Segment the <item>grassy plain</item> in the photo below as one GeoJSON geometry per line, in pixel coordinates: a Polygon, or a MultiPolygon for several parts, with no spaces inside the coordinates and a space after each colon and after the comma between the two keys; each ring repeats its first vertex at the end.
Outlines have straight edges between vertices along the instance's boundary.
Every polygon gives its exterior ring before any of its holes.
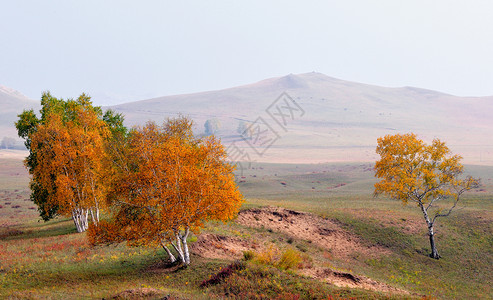
{"type": "Polygon", "coordinates": [[[376,257],[365,253],[357,253],[345,258],[336,257],[310,242],[310,237],[297,238],[265,228],[253,228],[236,223],[222,224],[210,224],[202,233],[206,233],[268,241],[280,248],[294,247],[316,264],[322,264],[333,269],[367,277],[409,292],[408,294],[388,294],[376,291],[334,286],[299,274],[294,270],[283,270],[272,266],[246,262],[244,269],[212,286],[201,287],[201,282],[215,276],[233,262],[229,259],[207,258],[194,254],[189,268],[165,265],[163,250],[148,248],[130,248],[124,245],[90,248],[84,234],[77,234],[71,221],[60,217],[49,222],[40,221],[33,203],[29,201],[28,177],[19,159],[0,159],[0,297],[40,299],[48,298],[99,299],[115,296],[160,298],[166,295],[180,299],[238,298],[245,297],[295,299],[299,298],[360,299],[392,299],[428,297],[442,299],[492,299],[493,265],[493,167],[468,167],[468,172],[483,179],[482,190],[471,192],[465,197],[461,208],[450,217],[439,221],[437,245],[443,258],[437,261],[427,257],[429,247],[424,223],[417,208],[382,197],[372,197],[373,173],[371,164],[353,163],[305,165],[273,164],[256,164],[238,176],[239,186],[246,198],[243,209],[266,206],[278,206],[312,213],[337,222],[344,229],[355,234],[367,247],[378,246],[387,249],[386,255],[376,257]]]}

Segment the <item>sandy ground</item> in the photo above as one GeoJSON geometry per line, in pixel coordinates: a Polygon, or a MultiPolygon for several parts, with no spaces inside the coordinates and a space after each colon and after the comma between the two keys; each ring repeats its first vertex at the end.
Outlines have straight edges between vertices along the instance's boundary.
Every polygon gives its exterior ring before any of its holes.
{"type": "MultiPolygon", "coordinates": [[[[255,228],[265,228],[284,233],[295,238],[311,242],[325,249],[335,257],[350,259],[351,255],[358,253],[376,257],[388,254],[389,250],[382,247],[369,247],[362,244],[356,236],[344,230],[337,222],[317,216],[312,214],[274,207],[256,208],[240,212],[236,222],[242,225],[255,228]]],[[[203,257],[226,259],[238,259],[242,257],[243,251],[254,249],[261,250],[266,242],[257,236],[254,240],[249,240],[238,237],[233,237],[210,234],[199,235],[197,242],[193,243],[191,247],[192,252],[203,257]]],[[[371,279],[364,276],[355,275],[347,272],[337,271],[321,266],[311,266],[298,270],[300,274],[342,287],[359,288],[391,293],[403,293],[408,294],[408,292],[371,279]]]]}
{"type": "Polygon", "coordinates": [[[358,237],[342,229],[339,224],[332,220],[323,218],[312,214],[280,208],[270,207],[259,209],[251,209],[241,212],[238,217],[236,222],[243,225],[258,228],[263,227],[272,229],[300,239],[306,240],[326,249],[335,257],[346,258],[355,253],[363,253],[367,255],[378,255],[389,254],[388,250],[382,247],[368,247],[359,242],[358,237]]]}

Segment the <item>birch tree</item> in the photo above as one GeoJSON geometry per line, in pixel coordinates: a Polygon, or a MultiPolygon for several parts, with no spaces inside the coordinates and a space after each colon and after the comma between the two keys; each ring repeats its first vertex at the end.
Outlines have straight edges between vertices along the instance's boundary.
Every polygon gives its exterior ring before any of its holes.
{"type": "Polygon", "coordinates": [[[48,93],[44,93],[42,99],[41,119],[37,119],[33,111],[24,111],[16,124],[20,136],[26,139],[26,146],[30,150],[30,154],[25,163],[31,175],[31,197],[37,205],[43,219],[47,220],[59,214],[72,217],[78,232],[84,232],[88,227],[89,216],[96,226],[99,222],[100,209],[104,207],[108,186],[106,179],[104,161],[106,154],[104,145],[110,134],[108,125],[102,120],[102,111],[97,107],[93,107],[89,97],[83,94],[78,99],[65,101],[53,97],[48,93]]]}
{"type": "Polygon", "coordinates": [[[431,145],[427,145],[414,134],[403,134],[389,135],[378,139],[378,145],[376,151],[380,156],[380,160],[375,163],[375,176],[381,179],[375,186],[375,195],[385,194],[406,204],[410,201],[416,204],[422,214],[428,230],[431,252],[430,257],[436,259],[440,258],[435,242],[435,225],[438,219],[449,216],[457,206],[463,193],[478,186],[480,181],[469,176],[462,178],[463,166],[460,162],[462,157],[458,155],[452,155],[448,147],[438,139],[434,139],[431,145]]]}
{"type": "Polygon", "coordinates": [[[220,142],[213,137],[202,139],[195,138],[192,131],[192,122],[186,118],[170,119],[162,126],[158,126],[154,123],[148,123],[145,127],[131,131],[123,157],[127,158],[126,163],[117,166],[118,170],[109,199],[112,213],[110,218],[98,227],[91,226],[89,232],[90,241],[94,244],[100,244],[126,241],[131,245],[161,245],[173,263],[177,260],[172,250],[177,254],[180,261],[186,265],[190,264],[190,257],[187,239],[191,232],[198,233],[207,221],[214,220],[227,221],[236,215],[243,200],[234,181],[233,168],[226,160],[226,152],[220,142]]]}

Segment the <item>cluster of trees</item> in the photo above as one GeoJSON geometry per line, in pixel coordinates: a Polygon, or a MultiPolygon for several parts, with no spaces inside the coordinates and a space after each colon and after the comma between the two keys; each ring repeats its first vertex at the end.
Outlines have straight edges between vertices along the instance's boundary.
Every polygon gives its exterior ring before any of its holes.
{"type": "Polygon", "coordinates": [[[41,102],[42,106],[40,119],[32,110],[22,112],[16,124],[19,136],[25,139],[25,144],[30,153],[25,162],[31,176],[31,198],[37,205],[42,219],[48,220],[58,215],[71,216],[79,233],[87,230],[90,241],[94,244],[106,244],[126,241],[133,245],[161,245],[168,253],[172,261],[176,260],[169,247],[173,247],[184,264],[190,263],[187,241],[190,232],[196,232],[209,220],[228,220],[237,213],[243,200],[234,181],[233,167],[226,162],[226,153],[220,142],[212,136],[204,139],[197,139],[192,132],[192,122],[185,118],[170,119],[161,126],[151,122],[142,128],[135,128],[129,131],[123,125],[123,117],[111,111],[104,112],[98,107],[94,107],[89,97],[83,94],[75,100],[58,99],[44,92],[41,102]],[[106,214],[100,219],[101,210],[106,214]]]}
{"type": "MultiPolygon", "coordinates": [[[[132,245],[160,245],[166,250],[172,262],[177,260],[171,249],[175,250],[183,264],[190,264],[187,240],[190,232],[198,232],[208,220],[229,220],[237,214],[243,199],[234,181],[233,166],[226,162],[227,154],[221,143],[213,135],[202,139],[194,136],[191,121],[186,118],[169,119],[161,126],[151,122],[141,128],[135,128],[129,131],[123,125],[123,116],[110,111],[103,113],[101,108],[93,106],[89,96],[83,94],[75,100],[58,99],[45,92],[41,100],[42,107],[39,119],[33,110],[23,111],[16,124],[19,136],[25,139],[25,145],[30,153],[24,162],[31,175],[31,198],[38,207],[41,216],[45,221],[59,215],[71,216],[79,233],[87,230],[90,241],[94,244],[105,244],[127,242],[132,245]],[[100,219],[101,210],[105,212],[105,217],[100,219]]],[[[463,193],[479,186],[479,180],[471,177],[462,178],[463,168],[460,156],[451,154],[450,148],[436,138],[429,146],[413,134],[396,134],[379,138],[376,152],[381,156],[375,165],[376,177],[382,179],[375,184],[375,196],[384,194],[405,203],[414,202],[422,213],[428,229],[432,258],[440,258],[435,243],[435,223],[439,218],[449,216],[458,203],[463,193]],[[447,208],[444,204],[447,200],[451,203],[447,208]]],[[[212,134],[219,126],[209,119],[206,123],[206,132],[212,134]]]]}

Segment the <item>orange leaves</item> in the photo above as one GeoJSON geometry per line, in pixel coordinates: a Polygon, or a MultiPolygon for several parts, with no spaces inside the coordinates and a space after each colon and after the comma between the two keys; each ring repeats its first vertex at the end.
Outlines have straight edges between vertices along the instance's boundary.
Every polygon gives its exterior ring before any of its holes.
{"type": "Polygon", "coordinates": [[[36,157],[36,163],[32,166],[30,171],[35,181],[47,190],[46,207],[58,206],[58,212],[69,216],[74,210],[79,208],[88,209],[93,208],[97,209],[103,204],[107,189],[105,181],[103,161],[105,157],[104,141],[109,137],[109,131],[105,123],[101,118],[100,110],[91,106],[90,98],[83,94],[76,100],[65,101],[54,98],[43,98],[43,111],[42,121],[31,135],[31,151],[36,157]]]}
{"type": "Polygon", "coordinates": [[[125,165],[117,167],[117,173],[111,193],[111,200],[114,204],[114,213],[111,222],[119,227],[126,240],[131,241],[139,240],[147,244],[156,244],[163,240],[174,240],[178,232],[186,229],[199,230],[207,220],[220,220],[225,221],[235,216],[240,208],[243,199],[234,181],[233,168],[226,160],[226,154],[224,148],[216,138],[199,139],[193,136],[192,122],[185,118],[170,119],[161,127],[152,122],[140,129],[136,129],[131,132],[124,151],[125,165]]]}

